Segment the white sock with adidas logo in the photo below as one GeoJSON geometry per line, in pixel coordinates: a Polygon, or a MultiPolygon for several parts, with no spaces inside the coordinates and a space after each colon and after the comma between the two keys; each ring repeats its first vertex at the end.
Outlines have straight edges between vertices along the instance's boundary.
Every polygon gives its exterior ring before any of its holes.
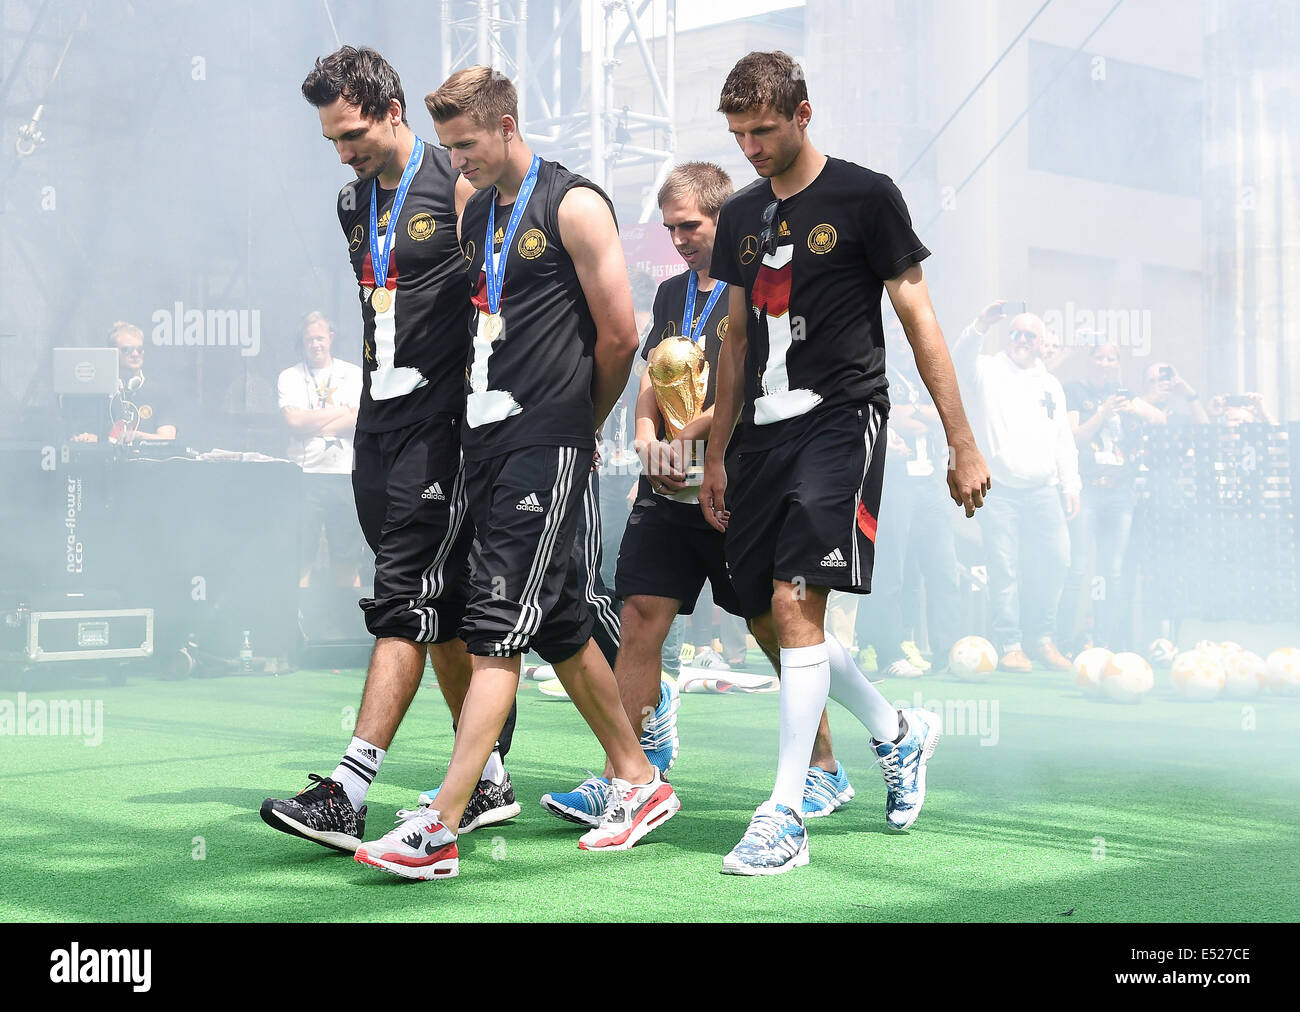
{"type": "Polygon", "coordinates": [[[354,736],[342,759],[331,777],[342,785],[354,809],[359,811],[363,804],[369,787],[376,776],[386,754],[385,750],[354,736]]]}

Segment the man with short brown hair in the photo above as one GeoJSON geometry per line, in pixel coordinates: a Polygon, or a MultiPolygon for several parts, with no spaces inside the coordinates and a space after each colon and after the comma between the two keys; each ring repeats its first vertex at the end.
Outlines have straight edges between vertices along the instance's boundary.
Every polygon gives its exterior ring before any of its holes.
{"type": "Polygon", "coordinates": [[[779,768],[771,797],[758,808],[743,839],[722,862],[725,874],[777,874],[808,862],[807,834],[799,810],[808,760],[828,694],[866,725],[887,785],[887,827],[903,831],[914,823],[925,797],[925,765],[941,734],[937,715],[918,708],[897,711],[862,674],[843,645],[823,632],[828,590],[868,593],[884,459],[887,396],[880,300],[887,290],[943,423],[953,457],[948,476],[949,494],[972,517],[989,487],[988,473],[965,418],[955,376],[919,265],[929,252],[914,234],[903,198],[888,177],[820,153],[806,135],[812,111],[802,70],[786,53],[750,53],[732,68],[718,104],[739,146],[761,178],[729,199],[719,219],[713,264],[715,277],[730,283],[730,331],[721,356],[713,427],[699,500],[706,519],[726,536],[726,555],[733,585],[755,636],[780,656],[781,675],[779,768]],[[741,409],[740,460],[730,480],[722,459],[741,409]]]}

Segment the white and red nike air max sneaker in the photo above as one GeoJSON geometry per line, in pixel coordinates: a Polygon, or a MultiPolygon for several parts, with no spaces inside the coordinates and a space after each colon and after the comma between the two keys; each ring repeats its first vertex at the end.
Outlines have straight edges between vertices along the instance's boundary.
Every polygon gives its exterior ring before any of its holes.
{"type": "Polygon", "coordinates": [[[611,799],[600,824],[583,835],[579,842],[580,849],[595,851],[627,850],[650,832],[669,819],[680,810],[681,805],[671,786],[655,767],[653,779],[648,784],[634,785],[618,778],[613,779],[610,787],[611,799]]]}
{"type": "Polygon", "coordinates": [[[361,844],[354,853],[357,861],[405,878],[423,880],[457,877],[459,868],[457,836],[441,822],[440,812],[423,807],[413,811],[400,809],[397,813],[397,826],[378,841],[361,844]]]}

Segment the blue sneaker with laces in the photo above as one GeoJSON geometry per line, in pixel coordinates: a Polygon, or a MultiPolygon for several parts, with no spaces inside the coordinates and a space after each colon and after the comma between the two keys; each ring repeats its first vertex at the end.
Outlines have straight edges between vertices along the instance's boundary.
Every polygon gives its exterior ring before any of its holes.
{"type": "Polygon", "coordinates": [[[743,838],[723,860],[722,873],[751,876],[779,874],[810,863],[806,830],[800,818],[792,809],[769,800],[757,809],[743,838]]]}
{"type": "Polygon", "coordinates": [[[918,708],[899,710],[900,726],[904,732],[901,743],[880,742],[872,738],[871,743],[887,787],[886,820],[889,828],[898,831],[907,830],[914,824],[924,802],[926,787],[926,764],[934,752],[941,734],[941,720],[934,712],[918,708]]]}
{"type": "Polygon", "coordinates": [[[661,680],[661,691],[656,709],[644,721],[639,743],[651,764],[657,768],[662,775],[666,775],[674,764],[679,752],[676,715],[680,705],[680,697],[675,682],[666,678],[661,680]]]}
{"type": "Polygon", "coordinates": [[[544,809],[563,820],[594,828],[601,824],[611,797],[611,788],[608,781],[593,774],[573,791],[561,793],[547,793],[539,800],[544,809]]]}
{"type": "Polygon", "coordinates": [[[804,819],[822,817],[830,814],[852,799],[855,793],[841,764],[837,762],[835,773],[830,773],[815,765],[809,767],[806,778],[802,802],[802,815],[804,819]]]}

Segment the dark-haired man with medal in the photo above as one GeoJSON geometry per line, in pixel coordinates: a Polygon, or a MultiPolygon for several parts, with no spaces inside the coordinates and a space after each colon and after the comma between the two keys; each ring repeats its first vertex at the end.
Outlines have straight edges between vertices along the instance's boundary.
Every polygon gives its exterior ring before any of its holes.
{"type": "MultiPolygon", "coordinates": [[[[352,853],[365,838],[365,795],[419,686],[428,655],[454,720],[458,721],[470,673],[469,659],[458,633],[465,606],[473,526],[468,515],[460,450],[468,337],[464,330],[464,259],[456,237],[457,218],[472,189],[451,166],[446,153],[416,136],[407,121],[404,93],[395,70],[375,50],[345,47],[317,62],[301,89],[318,111],[323,134],[358,178],[339,192],[337,211],[357,282],[363,326],[363,374],[354,445],[353,489],[358,519],[376,558],[373,597],[361,601],[367,628],[376,638],[352,741],[330,777],[310,774],[311,786],[292,799],[266,799],[261,810],[262,819],[278,830],[352,853]]],[[[497,746],[484,754],[459,829],[463,832],[513,817],[520,810],[502,762],[513,726],[513,712],[497,746]]]]}
{"type": "Polygon", "coordinates": [[[460,717],[449,769],[432,809],[411,813],[389,834],[356,850],[356,860],[410,879],[449,878],[460,872],[455,827],[515,699],[522,654],[531,648],[553,665],[568,694],[603,746],[614,771],[612,797],[604,821],[581,839],[582,849],[625,850],[677,812],[677,797],[639,748],[608,663],[592,637],[592,619],[577,585],[574,540],[598,430],[625,385],[637,344],[630,289],[611,204],[593,183],[531,153],[519,132],[516,91],[508,79],[487,67],[472,67],[452,75],[426,102],[452,163],[476,190],[461,216],[460,237],[470,262],[462,318],[472,339],[467,404],[461,435],[470,508],[477,532],[471,558],[471,594],[461,632],[473,660],[473,675],[460,717]]]}

